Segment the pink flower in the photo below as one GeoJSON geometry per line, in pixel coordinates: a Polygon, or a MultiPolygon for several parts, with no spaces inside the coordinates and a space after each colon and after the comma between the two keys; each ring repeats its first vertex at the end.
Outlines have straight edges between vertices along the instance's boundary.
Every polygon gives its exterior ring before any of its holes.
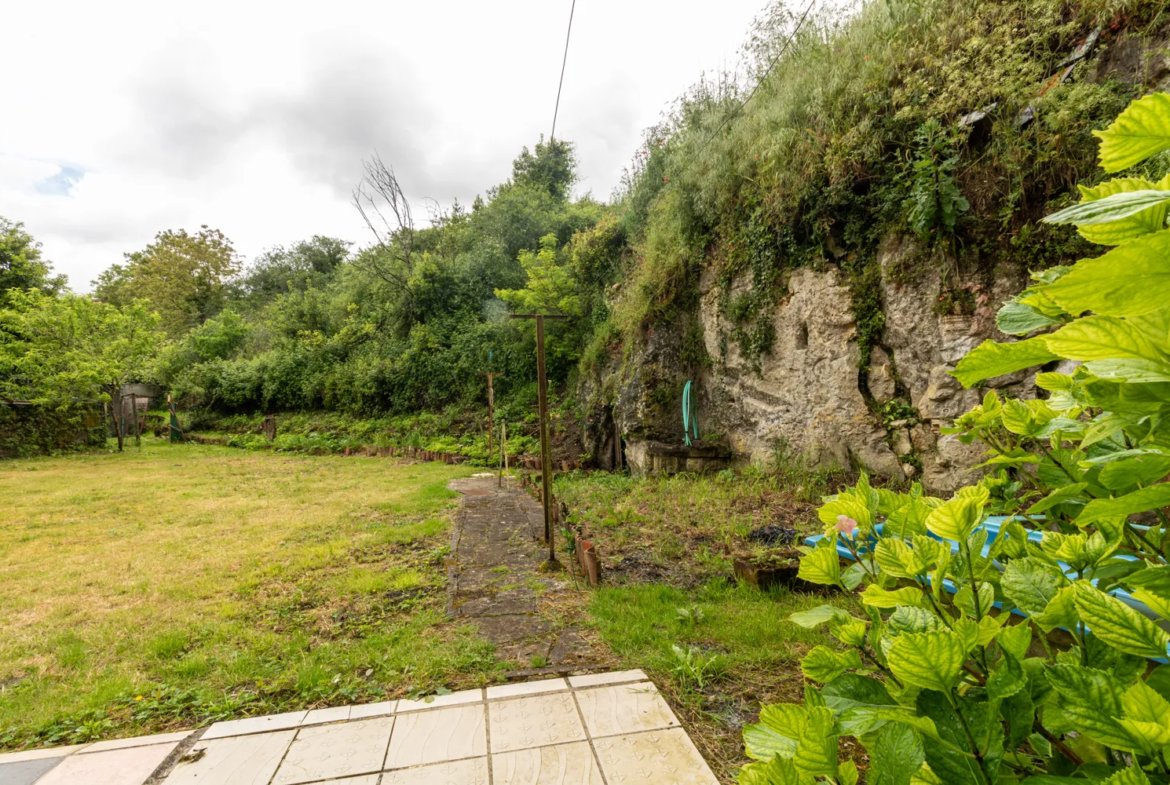
{"type": "Polygon", "coordinates": [[[858,527],[858,523],[853,519],[845,515],[839,515],[837,519],[836,530],[847,537],[852,538],[855,532],[858,527]]]}

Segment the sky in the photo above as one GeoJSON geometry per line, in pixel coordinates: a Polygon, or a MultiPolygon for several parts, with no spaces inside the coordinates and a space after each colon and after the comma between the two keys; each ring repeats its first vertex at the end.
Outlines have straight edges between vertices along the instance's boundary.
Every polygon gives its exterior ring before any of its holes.
{"type": "MultiPolygon", "coordinates": [[[[321,233],[364,244],[370,239],[349,199],[365,158],[376,152],[395,169],[419,216],[425,215],[424,199],[466,203],[509,176],[515,155],[550,131],[571,0],[448,0],[444,2],[235,2],[159,3],[38,0],[6,7],[0,65],[4,88],[4,118],[0,125],[0,217],[23,222],[76,292],[86,292],[100,272],[166,229],[219,227],[246,258],[321,233]]],[[[752,20],[764,11],[768,0],[577,0],[556,136],[577,143],[581,179],[576,191],[608,199],[647,129],[702,74],[736,66],[752,20]]]]}

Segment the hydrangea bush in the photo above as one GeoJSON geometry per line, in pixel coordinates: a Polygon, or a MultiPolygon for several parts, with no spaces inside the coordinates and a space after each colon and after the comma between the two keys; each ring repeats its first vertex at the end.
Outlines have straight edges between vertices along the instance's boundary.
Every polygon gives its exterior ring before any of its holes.
{"type": "MultiPolygon", "coordinates": [[[[1081,191],[1081,201],[1045,220],[1073,224],[1087,240],[1113,248],[1099,257],[1035,274],[1033,285],[1000,309],[998,327],[1018,341],[985,343],[964,357],[952,374],[966,386],[1040,365],[1036,383],[1049,394],[1042,400],[1001,399],[993,389],[950,430],[966,441],[988,446],[985,479],[947,499],[927,496],[917,484],[905,493],[872,487],[864,475],[856,486],[826,500],[819,513],[826,535],[801,561],[800,578],[843,590],[853,609],[827,605],[791,617],[806,627],[826,625],[839,646],[817,646],[800,663],[807,682],[803,704],[768,705],[743,735],[752,762],[739,775],[742,785],[802,785],[818,781],[853,785],[861,777],[852,760],[839,761],[839,736],[854,736],[868,752],[868,785],[1033,783],[1135,785],[1170,782],[1170,665],[1166,665],[1170,611],[1170,540],[1166,510],[1170,500],[1170,306],[1170,177],[1154,182],[1137,177],[1120,177],[1081,191]],[[854,556],[846,568],[837,555],[841,544],[854,556]],[[987,525],[991,515],[1009,516],[999,525],[987,525]]],[[[1107,173],[1120,172],[1170,149],[1170,95],[1154,94],[1134,102],[1100,137],[1100,164],[1107,173]]]]}

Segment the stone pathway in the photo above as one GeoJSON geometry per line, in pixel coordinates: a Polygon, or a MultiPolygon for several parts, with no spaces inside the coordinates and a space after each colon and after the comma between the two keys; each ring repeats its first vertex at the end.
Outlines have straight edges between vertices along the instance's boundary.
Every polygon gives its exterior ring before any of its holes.
{"type": "MultiPolygon", "coordinates": [[[[603,645],[585,635],[574,624],[581,598],[567,573],[541,573],[536,569],[547,557],[547,547],[541,544],[543,533],[543,508],[527,493],[512,487],[498,488],[495,476],[484,475],[453,481],[448,487],[465,495],[454,526],[449,574],[450,597],[448,611],[454,617],[475,622],[486,639],[496,645],[497,656],[524,669],[568,671],[606,664],[612,660],[603,645]]],[[[562,563],[568,562],[565,554],[557,554],[562,563]]]]}
{"type": "Polygon", "coordinates": [[[220,722],[201,732],[186,732],[0,755],[0,785],[326,785],[619,785],[718,785],[717,781],[657,689],[641,671],[623,671],[504,685],[455,693],[426,700],[401,700],[220,722]]]}

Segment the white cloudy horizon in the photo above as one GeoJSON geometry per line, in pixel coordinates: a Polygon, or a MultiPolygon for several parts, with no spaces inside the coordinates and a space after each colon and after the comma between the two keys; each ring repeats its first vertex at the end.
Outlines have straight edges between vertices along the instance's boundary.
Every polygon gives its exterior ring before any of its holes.
{"type": "MultiPolygon", "coordinates": [[[[109,5],[45,0],[9,8],[0,71],[10,76],[5,90],[9,119],[0,126],[0,216],[24,223],[75,291],[86,292],[100,272],[166,229],[196,230],[203,223],[222,230],[245,258],[320,233],[365,245],[369,238],[348,196],[361,175],[362,160],[376,152],[394,167],[414,204],[466,202],[509,177],[514,156],[549,133],[571,0],[512,0],[494,5],[458,0],[445,4],[338,2],[326,6],[214,0],[188,14],[179,5],[120,1],[109,5]]],[[[581,178],[576,191],[607,200],[647,129],[702,75],[735,67],[752,21],[768,6],[767,0],[726,0],[720,4],[578,0],[556,136],[576,144],[581,178]]]]}

